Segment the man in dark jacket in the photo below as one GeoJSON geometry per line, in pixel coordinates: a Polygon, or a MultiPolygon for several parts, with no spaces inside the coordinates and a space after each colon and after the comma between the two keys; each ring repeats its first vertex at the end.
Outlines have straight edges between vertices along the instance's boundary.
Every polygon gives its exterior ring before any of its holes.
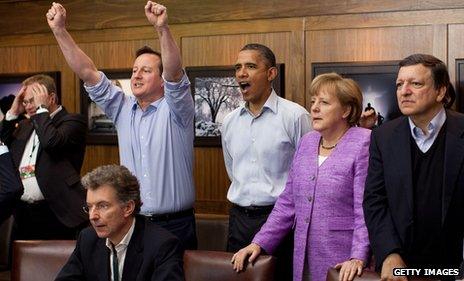
{"type": "Polygon", "coordinates": [[[124,166],[109,165],[99,167],[83,177],[82,182],[87,191],[87,203],[84,208],[88,214],[92,226],[82,231],[77,241],[76,248],[56,279],[57,280],[120,280],[124,281],[163,280],[183,280],[182,251],[178,239],[170,233],[139,214],[141,204],[139,184],[135,176],[130,173],[124,166]]]}

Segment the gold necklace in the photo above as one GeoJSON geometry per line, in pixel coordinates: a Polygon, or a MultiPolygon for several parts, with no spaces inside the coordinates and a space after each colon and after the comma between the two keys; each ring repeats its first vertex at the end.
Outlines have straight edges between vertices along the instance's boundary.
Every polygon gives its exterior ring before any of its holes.
{"type": "Polygon", "coordinates": [[[349,128],[340,136],[335,144],[331,146],[324,146],[323,142],[323,138],[321,135],[320,144],[323,149],[330,150],[334,149],[337,145],[339,140],[341,139],[349,128]]]}
{"type": "Polygon", "coordinates": [[[323,149],[329,150],[334,149],[337,145],[337,143],[331,146],[324,146],[323,141],[323,140],[321,137],[320,144],[323,149]]]}

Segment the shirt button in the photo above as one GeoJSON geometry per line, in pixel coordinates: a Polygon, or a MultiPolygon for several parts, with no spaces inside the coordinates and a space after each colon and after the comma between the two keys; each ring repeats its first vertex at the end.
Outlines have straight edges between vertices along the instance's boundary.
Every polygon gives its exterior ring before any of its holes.
{"type": "Polygon", "coordinates": [[[312,197],[310,196],[308,196],[307,200],[308,198],[308,202],[311,202],[312,201],[312,197]]]}
{"type": "Polygon", "coordinates": [[[310,219],[308,216],[306,219],[305,217],[305,222],[308,223],[310,223],[310,219]]]}
{"type": "Polygon", "coordinates": [[[254,137],[252,140],[253,144],[255,141],[254,137]]]}
{"type": "Polygon", "coordinates": [[[144,177],[147,177],[147,174],[144,174],[144,177]]]}
{"type": "Polygon", "coordinates": [[[314,180],[315,178],[314,174],[313,176],[312,174],[310,177],[310,180],[314,180]]]}
{"type": "Polygon", "coordinates": [[[142,137],[141,135],[141,139],[144,139],[143,135],[142,137]]]}
{"type": "Polygon", "coordinates": [[[253,158],[251,162],[254,163],[257,161],[254,159],[253,158]]]}

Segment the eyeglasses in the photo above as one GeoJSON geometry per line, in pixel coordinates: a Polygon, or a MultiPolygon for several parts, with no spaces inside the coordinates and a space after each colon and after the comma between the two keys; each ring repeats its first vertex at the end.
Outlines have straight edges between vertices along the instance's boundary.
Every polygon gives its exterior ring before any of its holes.
{"type": "Polygon", "coordinates": [[[27,106],[28,104],[32,104],[33,106],[34,102],[34,98],[33,97],[28,100],[23,100],[22,103],[23,106],[27,106]]]}
{"type": "Polygon", "coordinates": [[[106,212],[111,206],[111,204],[107,202],[100,202],[94,205],[89,205],[83,206],[83,208],[84,212],[88,214],[93,210],[93,211],[97,211],[100,213],[106,212]]]}

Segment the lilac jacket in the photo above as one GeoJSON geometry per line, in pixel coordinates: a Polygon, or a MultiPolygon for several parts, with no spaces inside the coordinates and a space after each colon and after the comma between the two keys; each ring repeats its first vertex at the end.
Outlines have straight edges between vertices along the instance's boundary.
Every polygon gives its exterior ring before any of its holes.
{"type": "Polygon", "coordinates": [[[353,258],[362,259],[366,264],[369,254],[369,247],[368,236],[363,214],[362,204],[365,180],[367,173],[370,130],[354,127],[349,129],[339,142],[329,157],[318,168],[318,150],[320,134],[314,131],[307,134],[301,139],[298,149],[295,154],[285,189],[278,199],[271,214],[261,229],[254,238],[253,242],[258,244],[268,253],[272,254],[280,242],[292,227],[295,227],[293,267],[293,279],[301,281],[304,268],[305,254],[308,254],[309,272],[312,281],[318,281],[325,280],[328,269],[338,263],[353,258]]]}

